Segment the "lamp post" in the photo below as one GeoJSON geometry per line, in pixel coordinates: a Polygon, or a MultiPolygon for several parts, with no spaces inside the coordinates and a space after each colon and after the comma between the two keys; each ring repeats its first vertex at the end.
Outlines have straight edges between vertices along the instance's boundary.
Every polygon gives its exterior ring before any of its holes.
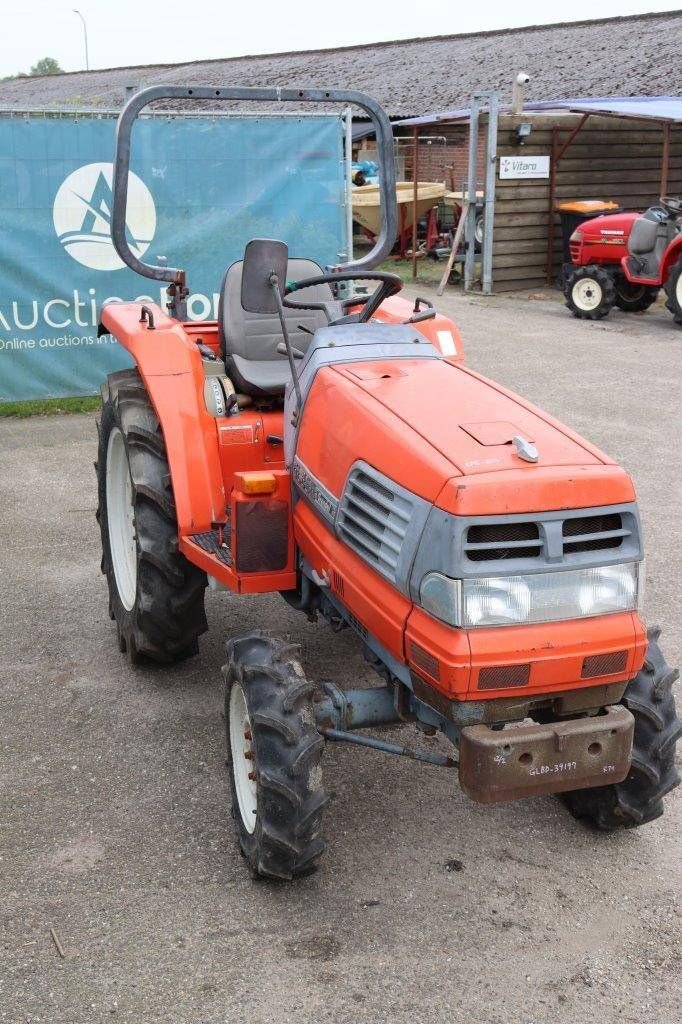
{"type": "Polygon", "coordinates": [[[73,9],[73,13],[77,14],[81,21],[83,26],[84,38],[85,52],[86,70],[89,70],[88,38],[87,33],[87,27],[86,22],[83,16],[79,10],[73,9]]]}

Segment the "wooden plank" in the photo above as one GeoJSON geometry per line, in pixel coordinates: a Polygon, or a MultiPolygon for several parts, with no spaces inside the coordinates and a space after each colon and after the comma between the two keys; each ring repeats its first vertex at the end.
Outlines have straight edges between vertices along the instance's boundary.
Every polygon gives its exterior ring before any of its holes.
{"type": "MultiPolygon", "coordinates": [[[[532,226],[543,225],[546,233],[547,217],[546,209],[540,215],[538,211],[520,212],[515,213],[507,212],[499,222],[500,226],[511,227],[532,226]]],[[[497,216],[495,232],[497,231],[497,216]]]]}
{"type": "Polygon", "coordinates": [[[524,226],[509,226],[506,222],[498,225],[496,223],[494,237],[495,243],[506,244],[509,242],[537,241],[539,239],[547,240],[547,227],[546,223],[541,224],[535,223],[524,226]]]}
{"type": "Polygon", "coordinates": [[[494,284],[494,293],[499,294],[524,291],[537,292],[547,288],[545,277],[540,278],[530,278],[519,281],[502,281],[494,284]]]}
{"type": "MultiPolygon", "coordinates": [[[[546,231],[534,238],[521,239],[517,238],[510,238],[503,240],[496,239],[493,246],[494,259],[499,255],[504,255],[512,253],[526,254],[535,252],[541,249],[546,255],[546,231]]],[[[562,252],[562,244],[561,235],[555,236],[554,251],[558,253],[562,252]]]]}
{"type": "Polygon", "coordinates": [[[494,272],[494,280],[495,284],[504,281],[521,281],[530,277],[536,277],[541,280],[545,280],[544,271],[541,275],[538,271],[517,264],[516,266],[504,267],[494,272]]]}
{"type": "MultiPolygon", "coordinates": [[[[467,199],[463,203],[459,221],[454,235],[448,260],[437,289],[437,295],[442,296],[446,286],[463,236],[466,223],[471,207],[471,202],[467,199]]],[[[469,194],[472,200],[474,199],[473,190],[469,194]]]]}
{"type": "MultiPolygon", "coordinates": [[[[535,251],[529,251],[522,254],[517,252],[494,255],[493,267],[494,277],[498,274],[498,271],[504,268],[517,267],[525,268],[527,272],[532,268],[545,268],[547,256],[546,247],[540,242],[535,251]]],[[[559,251],[556,255],[557,262],[561,262],[561,252],[559,251]]]]}

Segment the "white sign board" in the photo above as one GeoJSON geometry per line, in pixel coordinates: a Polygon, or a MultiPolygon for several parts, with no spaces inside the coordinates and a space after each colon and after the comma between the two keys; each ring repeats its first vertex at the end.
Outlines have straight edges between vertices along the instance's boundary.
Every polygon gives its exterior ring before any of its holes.
{"type": "Polygon", "coordinates": [[[504,156],[500,157],[500,179],[540,179],[549,177],[550,169],[550,155],[529,155],[504,156]]]}

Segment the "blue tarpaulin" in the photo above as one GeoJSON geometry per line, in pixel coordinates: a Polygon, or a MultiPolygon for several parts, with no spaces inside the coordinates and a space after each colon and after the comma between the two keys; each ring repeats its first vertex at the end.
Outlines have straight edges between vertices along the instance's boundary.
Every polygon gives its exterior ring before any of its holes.
{"type": "MultiPolygon", "coordinates": [[[[162,305],[166,299],[158,284],[138,276],[122,264],[110,242],[109,225],[115,120],[78,114],[71,117],[0,117],[0,401],[95,393],[106,374],[129,364],[127,354],[108,337],[97,339],[98,310],[111,297],[127,300],[145,296],[162,305]]],[[[276,237],[287,241],[292,256],[305,256],[323,265],[337,261],[346,248],[345,181],[342,120],[336,116],[144,117],[134,126],[127,226],[129,243],[148,263],[165,256],[170,265],[186,268],[191,294],[187,307],[192,320],[215,319],[220,282],[227,266],[242,256],[245,243],[252,237],[276,237]]]]}

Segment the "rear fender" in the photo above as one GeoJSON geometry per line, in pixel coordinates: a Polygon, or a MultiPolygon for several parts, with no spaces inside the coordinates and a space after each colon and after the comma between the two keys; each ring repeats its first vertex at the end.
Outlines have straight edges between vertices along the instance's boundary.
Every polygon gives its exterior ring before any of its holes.
{"type": "MultiPolygon", "coordinates": [[[[459,330],[451,319],[437,312],[434,317],[415,323],[414,328],[432,343],[448,361],[457,364],[465,364],[464,346],[459,330]]],[[[390,324],[403,323],[415,314],[414,303],[397,294],[385,300],[374,315],[377,320],[390,324]]],[[[427,307],[421,306],[422,311],[427,307]]]]}
{"type": "Polygon", "coordinates": [[[153,328],[141,318],[142,305],[138,303],[112,303],[101,310],[101,325],[130,353],[136,364],[162,428],[170,470],[180,535],[210,530],[212,523],[224,521],[226,500],[220,465],[215,421],[206,410],[203,398],[204,375],[201,357],[194,341],[179,322],[171,318],[154,304],[145,304],[153,316],[153,328]]]}
{"type": "Polygon", "coordinates": [[[661,266],[661,282],[665,282],[672,268],[682,256],[682,232],[675,237],[665,251],[661,266]]]}

